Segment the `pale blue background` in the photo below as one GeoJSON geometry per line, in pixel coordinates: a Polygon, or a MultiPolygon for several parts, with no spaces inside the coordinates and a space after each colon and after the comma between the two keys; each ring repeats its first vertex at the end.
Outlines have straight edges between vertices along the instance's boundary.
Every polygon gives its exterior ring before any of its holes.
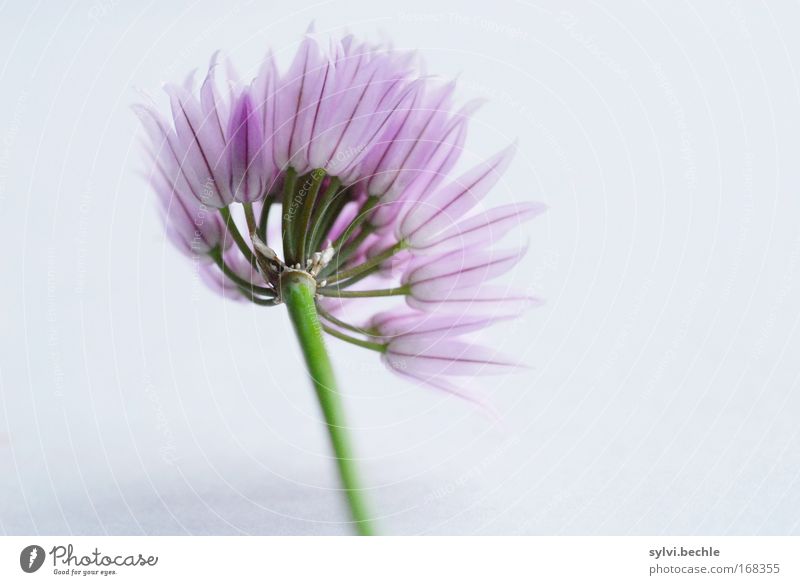
{"type": "Polygon", "coordinates": [[[466,404],[393,377],[369,354],[331,342],[361,453],[365,477],[386,533],[693,534],[800,533],[800,393],[798,387],[800,340],[800,93],[797,3],[740,1],[608,3],[516,2],[125,2],[116,0],[17,2],[0,5],[0,230],[3,235],[0,341],[0,533],[326,534],[347,532],[323,431],[284,312],[225,303],[195,283],[191,265],[166,245],[150,195],[135,172],[141,165],[137,124],[129,108],[139,89],[158,96],[161,82],[179,80],[221,48],[249,75],[269,45],[284,63],[312,18],[321,31],[349,29],[378,40],[383,33],[401,47],[420,48],[433,72],[460,76],[463,98],[483,96],[491,100],[476,116],[469,142],[470,162],[519,137],[521,150],[493,201],[542,199],[551,210],[527,229],[532,252],[510,279],[547,299],[546,305],[485,338],[533,366],[520,375],[485,380],[485,393],[500,415],[497,423],[466,404]]]}

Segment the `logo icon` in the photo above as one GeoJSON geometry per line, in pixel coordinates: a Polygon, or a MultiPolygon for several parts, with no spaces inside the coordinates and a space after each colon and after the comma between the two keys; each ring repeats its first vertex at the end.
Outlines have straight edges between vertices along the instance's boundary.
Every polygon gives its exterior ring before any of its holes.
{"type": "Polygon", "coordinates": [[[27,573],[32,573],[38,570],[43,564],[45,560],[45,551],[41,546],[35,545],[29,545],[23,549],[20,555],[20,565],[22,570],[27,573]]]}

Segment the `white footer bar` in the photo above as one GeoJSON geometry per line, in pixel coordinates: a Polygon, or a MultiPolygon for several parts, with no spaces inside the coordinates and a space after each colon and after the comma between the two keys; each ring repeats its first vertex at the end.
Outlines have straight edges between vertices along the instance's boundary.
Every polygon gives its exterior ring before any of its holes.
{"type": "Polygon", "coordinates": [[[345,537],[92,537],[34,536],[30,537],[0,537],[0,584],[68,582],[75,583],[189,583],[193,582],[262,583],[388,584],[431,583],[485,584],[582,583],[717,583],[734,584],[765,583],[769,584],[800,583],[800,537],[389,537],[367,538],[345,537]]]}

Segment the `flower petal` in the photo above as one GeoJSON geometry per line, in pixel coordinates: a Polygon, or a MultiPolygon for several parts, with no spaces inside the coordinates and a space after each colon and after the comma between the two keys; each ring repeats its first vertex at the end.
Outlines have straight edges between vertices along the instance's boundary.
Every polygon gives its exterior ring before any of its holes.
{"type": "Polygon", "coordinates": [[[421,336],[401,337],[390,342],[384,355],[386,361],[392,369],[402,372],[411,372],[418,376],[466,376],[504,374],[519,368],[520,364],[488,348],[455,340],[433,341],[421,336]]]}
{"type": "MultiPolygon", "coordinates": [[[[275,134],[277,126],[276,109],[277,66],[272,52],[270,51],[263,62],[258,74],[252,85],[252,94],[257,115],[261,121],[261,131],[265,143],[263,149],[263,163],[267,169],[266,176],[272,177],[272,182],[276,182],[279,168],[275,160],[274,150],[275,134]]],[[[271,182],[267,187],[271,191],[275,187],[271,182]]]]}
{"type": "Polygon", "coordinates": [[[506,205],[493,208],[450,226],[445,227],[438,233],[423,234],[413,239],[412,244],[416,250],[440,253],[452,248],[464,248],[476,245],[488,246],[501,239],[509,233],[512,228],[543,213],[546,209],[546,205],[536,202],[526,202],[506,205]]]}
{"type": "Polygon", "coordinates": [[[328,62],[324,57],[318,42],[314,37],[308,35],[303,39],[299,50],[288,71],[278,83],[275,102],[277,124],[275,130],[274,152],[277,165],[282,171],[291,166],[301,174],[311,170],[308,163],[307,154],[311,130],[322,83],[321,73],[327,68],[328,62]]]}
{"type": "Polygon", "coordinates": [[[170,98],[176,130],[176,155],[182,168],[186,169],[189,180],[193,183],[195,191],[201,193],[201,202],[216,207],[222,207],[227,205],[234,199],[227,183],[228,167],[223,123],[217,110],[204,112],[198,100],[182,87],[170,86],[166,88],[170,98]]]}
{"type": "MultiPolygon", "coordinates": [[[[385,228],[389,226],[403,226],[399,219],[403,217],[403,211],[412,203],[416,202],[426,194],[434,190],[452,168],[462,151],[466,136],[468,118],[457,116],[443,133],[442,137],[435,145],[424,168],[420,171],[412,182],[400,191],[390,191],[383,197],[373,213],[369,222],[379,228],[385,228]]],[[[398,229],[398,237],[402,237],[398,229]]]]}
{"type": "Polygon", "coordinates": [[[267,186],[271,179],[264,164],[262,125],[253,105],[252,99],[248,91],[244,91],[236,102],[230,121],[228,133],[229,138],[230,174],[230,187],[236,201],[243,202],[252,202],[261,199],[267,186]]]}
{"type": "Polygon", "coordinates": [[[345,42],[335,48],[333,71],[324,87],[324,92],[319,101],[312,142],[308,152],[312,166],[327,169],[329,173],[339,176],[346,183],[354,180],[353,172],[393,120],[401,114],[401,104],[411,101],[418,84],[411,80],[407,66],[390,50],[345,42]]]}
{"type": "Polygon", "coordinates": [[[449,108],[455,86],[454,81],[442,86],[423,86],[405,106],[398,111],[398,115],[369,153],[362,164],[360,172],[366,179],[367,192],[371,195],[387,195],[392,198],[393,192],[399,191],[412,180],[423,170],[430,159],[430,155],[446,128],[448,120],[452,114],[449,108]]]}
{"type": "Polygon", "coordinates": [[[500,317],[483,315],[470,312],[462,315],[453,314],[449,315],[435,315],[430,313],[402,310],[396,310],[379,313],[370,320],[369,327],[373,329],[379,334],[375,337],[386,339],[402,337],[423,336],[429,339],[455,337],[488,327],[508,316],[500,317]]]}
{"type": "Polygon", "coordinates": [[[432,235],[437,234],[459,220],[482,199],[499,180],[514,154],[516,146],[512,145],[466,173],[457,180],[420,199],[407,213],[400,227],[400,235],[413,246],[416,241],[424,241],[432,235]]]}
{"type": "Polygon", "coordinates": [[[168,229],[170,239],[187,255],[205,254],[217,246],[230,246],[231,242],[224,239],[224,227],[218,213],[200,202],[201,198],[187,177],[185,168],[180,166],[174,152],[175,136],[160,117],[149,108],[135,105],[134,110],[139,117],[150,139],[149,154],[152,160],[152,171],[147,177],[158,199],[163,217],[168,229]]]}
{"type": "Polygon", "coordinates": [[[455,250],[431,259],[425,259],[424,263],[411,267],[403,279],[403,283],[410,286],[412,296],[423,298],[445,298],[452,292],[463,288],[480,286],[485,282],[507,272],[516,265],[525,253],[525,248],[509,250],[484,250],[477,248],[455,250]]]}
{"type": "Polygon", "coordinates": [[[407,295],[406,300],[410,307],[424,311],[458,312],[475,311],[485,314],[497,316],[509,315],[513,316],[518,315],[529,308],[541,305],[542,301],[536,297],[521,291],[510,290],[506,287],[494,285],[484,285],[477,288],[466,288],[450,292],[446,295],[433,295],[429,296],[415,295],[407,295]]]}
{"type": "Polygon", "coordinates": [[[170,233],[171,240],[187,255],[192,256],[208,254],[212,250],[220,246],[229,247],[232,243],[229,238],[225,238],[225,230],[217,210],[200,204],[192,197],[188,196],[176,187],[176,181],[170,179],[163,169],[156,164],[150,180],[159,201],[163,219],[170,233]]]}

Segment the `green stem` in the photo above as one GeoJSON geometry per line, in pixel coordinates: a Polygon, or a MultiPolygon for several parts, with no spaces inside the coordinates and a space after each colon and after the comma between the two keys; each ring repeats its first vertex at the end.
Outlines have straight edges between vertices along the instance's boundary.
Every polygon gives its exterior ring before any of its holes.
{"type": "Polygon", "coordinates": [[[248,203],[243,203],[244,210],[249,233],[250,233],[251,237],[256,233],[257,227],[253,208],[252,203],[246,202],[248,203]]]}
{"type": "Polygon", "coordinates": [[[242,236],[237,227],[228,207],[219,208],[219,211],[224,221],[228,233],[232,238],[244,256],[246,257],[253,267],[257,269],[257,265],[255,256],[242,236]]]}
{"type": "Polygon", "coordinates": [[[379,197],[375,196],[369,196],[359,210],[357,215],[351,223],[336,240],[333,244],[333,247],[338,250],[366,220],[369,213],[379,200],[379,197]]]}
{"type": "Polygon", "coordinates": [[[409,286],[401,286],[395,288],[358,291],[350,291],[324,287],[318,289],[318,293],[324,296],[343,298],[381,297],[390,296],[399,296],[409,294],[409,286]]]}
{"type": "Polygon", "coordinates": [[[279,303],[274,289],[258,286],[242,278],[231,269],[224,260],[220,249],[216,248],[209,254],[226,277],[234,283],[242,294],[255,304],[265,306],[274,306],[279,303]]]}
{"type": "Polygon", "coordinates": [[[262,206],[257,233],[262,242],[267,243],[267,231],[269,215],[270,210],[275,199],[275,195],[271,194],[266,196],[262,206]]]}
{"type": "Polygon", "coordinates": [[[293,247],[293,234],[294,220],[297,210],[297,203],[294,199],[297,179],[297,173],[291,166],[286,172],[284,182],[282,206],[282,232],[285,262],[290,265],[294,265],[297,261],[294,254],[293,247]]]}
{"type": "MultiPolygon", "coordinates": [[[[262,298],[254,295],[248,297],[250,301],[257,305],[264,306],[276,306],[280,303],[277,298],[273,297],[269,298],[262,298]]],[[[242,293],[248,293],[247,289],[239,288],[244,292],[242,293]]]]}
{"type": "Polygon", "coordinates": [[[362,273],[367,272],[378,266],[386,260],[405,248],[408,245],[402,240],[392,246],[375,255],[367,261],[355,267],[336,273],[327,280],[328,284],[339,282],[347,279],[360,276],[362,273]]]}
{"type": "Polygon", "coordinates": [[[383,354],[386,349],[386,345],[359,339],[343,333],[331,327],[324,325],[322,325],[323,330],[327,333],[339,339],[360,347],[373,350],[383,354]]]}
{"type": "Polygon", "coordinates": [[[337,252],[333,260],[320,274],[320,278],[326,278],[338,271],[341,266],[345,265],[352,255],[356,252],[358,248],[375,229],[371,224],[367,224],[361,229],[356,237],[341,248],[337,248],[335,244],[333,247],[337,252]]]}
{"type": "Polygon", "coordinates": [[[312,229],[311,250],[318,250],[323,243],[323,239],[328,232],[333,221],[347,201],[346,193],[346,189],[340,189],[341,183],[337,177],[332,177],[329,184],[322,197],[320,203],[315,210],[311,220],[312,229]]]}
{"type": "Polygon", "coordinates": [[[272,289],[256,285],[241,277],[230,268],[223,258],[223,254],[219,248],[215,248],[210,254],[211,257],[226,277],[239,287],[254,295],[256,294],[273,298],[276,296],[274,290],[272,289]]]}
{"type": "Polygon", "coordinates": [[[341,320],[330,313],[325,311],[323,307],[317,304],[317,310],[319,315],[325,320],[343,329],[363,335],[370,335],[372,332],[366,329],[361,328],[341,320]]]}
{"type": "Polygon", "coordinates": [[[380,267],[379,266],[375,266],[355,277],[349,279],[345,281],[337,282],[336,284],[336,288],[342,290],[346,289],[350,287],[378,271],[380,267]]]}
{"type": "Polygon", "coordinates": [[[319,193],[322,182],[326,175],[324,169],[315,169],[310,174],[310,184],[304,198],[303,204],[299,220],[299,225],[301,232],[298,236],[298,248],[302,261],[310,257],[311,250],[308,249],[310,242],[309,231],[311,230],[310,221],[319,193]]]}
{"type": "Polygon", "coordinates": [[[329,433],[343,487],[357,531],[361,535],[375,534],[370,521],[355,465],[352,448],[347,434],[343,407],[336,386],[333,369],[326,349],[315,305],[315,282],[308,274],[298,271],[287,271],[281,277],[281,284],[282,299],[286,305],[305,359],[329,433]]]}

